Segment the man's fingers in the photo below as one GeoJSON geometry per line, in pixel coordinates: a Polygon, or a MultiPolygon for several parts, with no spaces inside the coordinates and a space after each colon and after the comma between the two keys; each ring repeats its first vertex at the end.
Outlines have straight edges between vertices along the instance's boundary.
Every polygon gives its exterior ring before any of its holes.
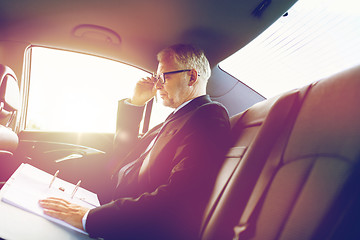
{"type": "Polygon", "coordinates": [[[50,197],[45,199],[42,201],[45,201],[53,203],[65,205],[69,205],[71,203],[65,200],[60,198],[50,197]]]}
{"type": "Polygon", "coordinates": [[[147,77],[149,78],[142,78],[138,83],[142,85],[145,85],[154,86],[155,82],[156,82],[155,78],[151,78],[147,77]]]}
{"type": "Polygon", "coordinates": [[[40,201],[39,203],[42,208],[50,210],[62,211],[66,211],[67,210],[67,206],[61,205],[63,204],[58,204],[46,201],[40,201]]]}
{"type": "Polygon", "coordinates": [[[153,77],[146,77],[148,78],[143,78],[139,80],[136,84],[133,95],[131,99],[131,103],[135,105],[142,106],[153,97],[156,93],[156,86],[155,88],[156,83],[156,79],[153,77]]]}
{"type": "Polygon", "coordinates": [[[152,77],[148,77],[140,79],[145,82],[154,83],[156,82],[156,78],[152,77]]]}
{"type": "Polygon", "coordinates": [[[64,199],[52,197],[50,197],[46,199],[49,200],[61,202],[66,204],[70,204],[70,202],[69,202],[64,199]]]}
{"type": "Polygon", "coordinates": [[[58,211],[49,209],[44,209],[44,214],[58,219],[63,220],[65,221],[67,216],[67,214],[63,212],[58,211]]]}
{"type": "Polygon", "coordinates": [[[62,199],[56,198],[46,198],[48,199],[40,200],[39,203],[43,208],[56,210],[60,211],[59,210],[63,211],[68,209],[70,204],[68,201],[62,199]]]}

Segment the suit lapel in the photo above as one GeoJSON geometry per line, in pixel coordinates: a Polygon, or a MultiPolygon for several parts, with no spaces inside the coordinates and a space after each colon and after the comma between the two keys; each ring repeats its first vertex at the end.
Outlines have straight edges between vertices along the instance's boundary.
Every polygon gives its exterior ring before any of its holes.
{"type": "MultiPolygon", "coordinates": [[[[153,128],[149,131],[142,137],[140,141],[149,142],[146,144],[141,144],[143,151],[143,153],[152,140],[148,141],[145,139],[152,139],[156,138],[153,144],[152,149],[155,145],[155,149],[150,150],[151,157],[147,156],[152,159],[146,159],[149,161],[151,166],[153,164],[151,162],[155,161],[157,156],[178,131],[186,122],[187,117],[179,121],[175,121],[190,112],[203,105],[212,101],[208,95],[204,95],[194,99],[180,109],[174,114],[170,114],[163,124],[160,124],[153,128]]],[[[131,153],[126,157],[131,159],[131,153]]],[[[128,160],[124,162],[132,162],[128,160]]],[[[116,172],[120,170],[118,167],[116,172]]]]}
{"type": "Polygon", "coordinates": [[[181,130],[181,129],[186,123],[188,118],[190,118],[192,114],[190,113],[199,107],[207,103],[211,102],[210,97],[206,95],[194,99],[186,105],[173,114],[170,114],[166,121],[164,123],[156,138],[152,147],[144,161],[140,174],[140,179],[144,180],[144,176],[149,181],[151,181],[150,170],[154,164],[155,166],[157,161],[158,164],[160,160],[158,157],[163,150],[175,136],[177,132],[181,130]]]}

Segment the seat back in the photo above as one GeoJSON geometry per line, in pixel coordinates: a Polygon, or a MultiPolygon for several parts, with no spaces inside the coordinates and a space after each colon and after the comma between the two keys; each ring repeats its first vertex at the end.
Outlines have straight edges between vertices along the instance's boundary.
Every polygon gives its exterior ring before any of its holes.
{"type": "MultiPolygon", "coordinates": [[[[279,165],[275,171],[270,185],[261,206],[258,210],[258,216],[253,220],[254,232],[250,239],[297,239],[301,240],[312,239],[358,239],[359,235],[354,236],[335,236],[338,228],[345,221],[345,216],[351,215],[353,207],[358,208],[360,171],[359,167],[360,159],[360,111],[357,105],[360,92],[360,66],[317,83],[311,90],[300,111],[288,140],[279,152],[272,154],[268,161],[280,161],[279,165]]],[[[351,226],[346,227],[351,231],[357,231],[359,221],[349,222],[351,226]]]]}
{"type": "Polygon", "coordinates": [[[4,65],[0,64],[0,159],[9,158],[18,145],[18,138],[15,132],[9,128],[11,124],[14,120],[18,109],[20,104],[19,102],[20,96],[19,88],[16,76],[14,72],[8,67],[4,65]]]}
{"type": "MultiPolygon", "coordinates": [[[[202,240],[217,239],[327,239],[339,235],[342,229],[350,229],[342,220],[352,212],[351,207],[360,203],[359,173],[360,151],[360,113],[356,105],[360,91],[360,67],[358,67],[293,92],[286,93],[276,100],[267,100],[248,109],[247,113],[263,113],[266,117],[256,131],[249,132],[246,125],[238,125],[241,121],[235,121],[242,131],[236,132],[239,140],[230,151],[242,144],[243,139],[251,139],[244,147],[246,150],[244,154],[235,157],[239,163],[221,170],[206,212],[201,235],[202,240]],[[329,228],[340,229],[335,231],[329,231],[329,228]]],[[[257,119],[256,114],[250,114],[246,120],[243,112],[240,116],[246,123],[257,119]]],[[[225,164],[231,160],[228,154],[225,164]]],[[[360,211],[356,218],[360,218],[360,211]]]]}
{"type": "Polygon", "coordinates": [[[234,144],[227,154],[225,161],[218,175],[212,196],[207,206],[204,217],[201,232],[201,239],[230,239],[233,234],[233,227],[237,222],[248,200],[263,166],[265,160],[268,156],[285,123],[292,112],[300,97],[298,91],[291,91],[284,95],[275,97],[257,104],[250,108],[246,111],[231,118],[232,131],[234,144]],[[234,208],[234,202],[236,202],[236,208],[234,208]]]}

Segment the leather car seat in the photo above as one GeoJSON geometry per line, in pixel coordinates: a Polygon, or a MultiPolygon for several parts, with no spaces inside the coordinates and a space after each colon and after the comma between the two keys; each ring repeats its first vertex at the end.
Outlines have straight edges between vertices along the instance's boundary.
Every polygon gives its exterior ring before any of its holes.
{"type": "Polygon", "coordinates": [[[1,176],[4,176],[3,171],[6,167],[8,160],[12,158],[13,154],[17,147],[18,143],[18,137],[11,127],[14,122],[15,117],[17,112],[20,105],[20,93],[17,79],[15,73],[7,66],[0,64],[0,162],[1,176]]]}

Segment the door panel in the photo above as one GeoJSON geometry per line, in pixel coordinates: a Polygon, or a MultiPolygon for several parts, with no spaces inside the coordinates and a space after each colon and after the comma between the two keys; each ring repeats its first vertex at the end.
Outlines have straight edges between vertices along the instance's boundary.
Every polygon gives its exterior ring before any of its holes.
{"type": "Polygon", "coordinates": [[[98,191],[102,186],[104,175],[108,173],[107,164],[112,147],[113,134],[85,133],[57,133],[35,132],[23,132],[19,134],[19,145],[14,155],[14,164],[18,165],[21,163],[28,163],[45,171],[51,173],[60,170],[59,177],[75,184],[78,180],[82,180],[82,186],[94,191],[98,191]]]}

